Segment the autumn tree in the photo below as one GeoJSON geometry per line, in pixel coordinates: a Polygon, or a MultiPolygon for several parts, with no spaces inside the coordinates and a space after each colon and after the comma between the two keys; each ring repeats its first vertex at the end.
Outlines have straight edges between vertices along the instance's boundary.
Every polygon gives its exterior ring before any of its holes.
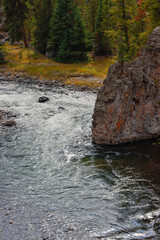
{"type": "Polygon", "coordinates": [[[135,19],[137,22],[139,27],[139,31],[144,32],[145,28],[145,23],[146,13],[144,9],[143,4],[144,0],[138,0],[137,3],[137,13],[135,17],[135,19]]]}

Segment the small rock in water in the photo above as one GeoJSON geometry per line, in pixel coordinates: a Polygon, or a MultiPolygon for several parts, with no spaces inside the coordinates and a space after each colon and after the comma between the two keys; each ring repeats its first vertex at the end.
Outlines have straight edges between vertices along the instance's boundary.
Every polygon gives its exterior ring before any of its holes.
{"type": "Polygon", "coordinates": [[[8,120],[2,124],[5,126],[10,127],[11,127],[17,124],[15,122],[14,120],[8,120]]]}
{"type": "Polygon", "coordinates": [[[11,118],[16,118],[17,116],[17,114],[13,113],[9,111],[10,112],[5,113],[11,118]]]}
{"type": "Polygon", "coordinates": [[[66,109],[64,107],[60,107],[59,106],[58,110],[62,111],[66,109]]]}
{"type": "Polygon", "coordinates": [[[48,101],[49,101],[49,98],[47,97],[43,96],[39,98],[38,102],[41,103],[48,101]]]}

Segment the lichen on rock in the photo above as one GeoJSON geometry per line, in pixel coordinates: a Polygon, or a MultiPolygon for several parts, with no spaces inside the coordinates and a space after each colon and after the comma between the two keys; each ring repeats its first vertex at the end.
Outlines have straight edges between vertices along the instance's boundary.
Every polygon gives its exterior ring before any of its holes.
{"type": "Polygon", "coordinates": [[[107,78],[104,81],[102,88],[99,90],[94,110],[92,128],[92,139],[94,143],[111,145],[116,144],[129,142],[152,138],[160,136],[160,27],[156,27],[150,35],[147,45],[143,50],[140,56],[131,63],[116,63],[110,67],[107,78]]]}

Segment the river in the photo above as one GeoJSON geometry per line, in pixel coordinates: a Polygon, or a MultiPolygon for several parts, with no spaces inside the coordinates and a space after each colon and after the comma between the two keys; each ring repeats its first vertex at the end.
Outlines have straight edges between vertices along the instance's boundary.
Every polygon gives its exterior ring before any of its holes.
{"type": "Polygon", "coordinates": [[[160,149],[159,140],[111,148],[93,145],[91,139],[91,126],[96,94],[92,93],[71,91],[61,88],[51,88],[42,86],[17,83],[0,82],[0,108],[12,112],[17,115],[16,119],[17,126],[0,130],[0,240],[7,240],[60,240],[64,240],[117,239],[160,239],[160,149]],[[43,103],[37,103],[40,96],[49,96],[50,101],[43,103]]]}

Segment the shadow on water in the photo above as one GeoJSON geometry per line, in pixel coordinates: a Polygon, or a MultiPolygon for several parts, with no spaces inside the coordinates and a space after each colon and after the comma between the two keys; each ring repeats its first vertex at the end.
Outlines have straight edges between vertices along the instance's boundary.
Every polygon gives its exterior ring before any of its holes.
{"type": "MultiPolygon", "coordinates": [[[[103,168],[103,169],[107,168],[108,164],[113,166],[112,167],[112,168],[124,170],[131,168],[134,173],[138,173],[139,174],[153,183],[157,185],[158,188],[160,188],[160,139],[152,139],[154,140],[149,140],[115,146],[95,145],[93,146],[94,150],[94,155],[90,156],[91,159],[94,160],[94,164],[99,168],[103,168]]],[[[87,157],[82,160],[86,162],[87,157]]]]}
{"type": "Polygon", "coordinates": [[[110,147],[98,145],[94,145],[94,154],[85,157],[82,161],[86,166],[92,165],[97,173],[96,177],[99,178],[112,188],[108,191],[108,195],[111,195],[114,200],[119,213],[118,214],[116,225],[113,224],[113,231],[98,234],[97,238],[107,239],[107,237],[112,237],[108,239],[159,239],[160,235],[160,162],[160,138],[155,140],[152,140],[134,143],[132,144],[110,147]]]}

